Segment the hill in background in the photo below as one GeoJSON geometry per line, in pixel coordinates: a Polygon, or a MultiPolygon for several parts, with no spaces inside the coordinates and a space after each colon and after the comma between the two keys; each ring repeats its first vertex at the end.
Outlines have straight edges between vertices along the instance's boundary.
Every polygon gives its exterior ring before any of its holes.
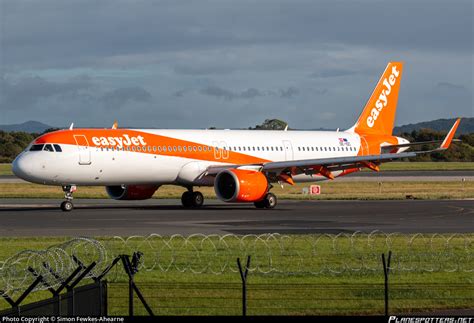
{"type": "Polygon", "coordinates": [[[20,124],[4,125],[0,125],[0,130],[6,131],[9,132],[18,132],[37,133],[41,133],[48,129],[53,128],[53,127],[37,121],[28,121],[20,124]]]}
{"type": "MultiPolygon", "coordinates": [[[[456,119],[441,119],[430,121],[411,124],[395,127],[393,133],[396,135],[404,133],[410,133],[413,131],[418,131],[422,129],[430,129],[441,132],[446,132],[450,130],[454,123],[456,119]]],[[[456,133],[458,135],[465,134],[474,133],[474,118],[462,118],[459,126],[456,133]]]]}

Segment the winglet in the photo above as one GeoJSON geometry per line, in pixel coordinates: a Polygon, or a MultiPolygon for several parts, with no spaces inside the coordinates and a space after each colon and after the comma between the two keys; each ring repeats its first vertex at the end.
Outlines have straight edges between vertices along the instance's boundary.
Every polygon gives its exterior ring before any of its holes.
{"type": "Polygon", "coordinates": [[[113,129],[117,129],[118,128],[118,124],[117,120],[115,120],[113,125],[112,128],[113,129]]]}
{"type": "Polygon", "coordinates": [[[455,133],[459,125],[461,118],[458,118],[455,122],[450,131],[449,131],[447,135],[440,146],[439,149],[448,149],[451,143],[455,133]]]}

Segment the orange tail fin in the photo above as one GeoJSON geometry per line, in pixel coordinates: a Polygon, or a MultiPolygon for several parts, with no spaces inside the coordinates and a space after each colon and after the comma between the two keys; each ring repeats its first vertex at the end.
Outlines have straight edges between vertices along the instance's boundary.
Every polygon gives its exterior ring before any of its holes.
{"type": "Polygon", "coordinates": [[[403,62],[389,62],[377,85],[374,90],[356,124],[348,130],[361,134],[365,134],[392,135],[396,112],[399,90],[403,67],[403,62]]]}

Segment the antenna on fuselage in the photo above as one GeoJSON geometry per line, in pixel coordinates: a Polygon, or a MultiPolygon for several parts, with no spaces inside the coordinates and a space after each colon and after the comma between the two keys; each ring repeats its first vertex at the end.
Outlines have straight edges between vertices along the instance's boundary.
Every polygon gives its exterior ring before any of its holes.
{"type": "Polygon", "coordinates": [[[288,124],[287,124],[284,129],[284,131],[287,131],[288,129],[288,124]]]}
{"type": "Polygon", "coordinates": [[[115,120],[113,125],[112,128],[113,129],[117,129],[118,128],[118,124],[117,120],[115,120]]]}
{"type": "Polygon", "coordinates": [[[69,130],[73,130],[74,123],[71,123],[70,128],[69,126],[69,130]]]}

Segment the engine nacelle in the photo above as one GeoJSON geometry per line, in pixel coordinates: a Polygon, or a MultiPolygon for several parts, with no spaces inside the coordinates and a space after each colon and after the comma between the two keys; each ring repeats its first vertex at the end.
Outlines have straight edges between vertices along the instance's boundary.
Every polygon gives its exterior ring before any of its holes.
{"type": "Polygon", "coordinates": [[[215,192],[218,198],[226,202],[254,202],[262,200],[268,191],[268,181],[265,175],[258,171],[235,169],[227,169],[218,173],[215,179],[214,186],[215,192]]]}
{"type": "Polygon", "coordinates": [[[151,198],[155,192],[159,187],[155,185],[120,185],[116,186],[106,186],[106,191],[110,198],[117,200],[143,200],[151,198]]]}

